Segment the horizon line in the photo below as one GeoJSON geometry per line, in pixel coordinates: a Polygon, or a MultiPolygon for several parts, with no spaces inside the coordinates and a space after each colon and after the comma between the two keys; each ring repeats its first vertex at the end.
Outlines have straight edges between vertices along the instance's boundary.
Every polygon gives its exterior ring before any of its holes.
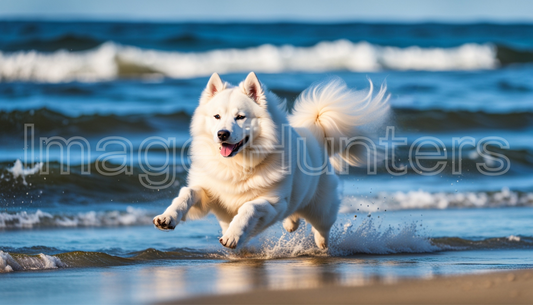
{"type": "Polygon", "coordinates": [[[314,20],[311,18],[263,18],[259,19],[239,18],[220,18],[216,19],[208,18],[168,18],[170,17],[159,18],[145,17],[147,18],[107,16],[100,17],[90,16],[21,16],[14,15],[0,16],[0,22],[82,22],[137,23],[192,23],[215,24],[229,24],[233,23],[264,24],[290,23],[299,24],[322,24],[326,25],[331,24],[354,24],[358,23],[375,24],[449,24],[453,25],[470,24],[493,24],[500,25],[523,24],[533,24],[533,18],[529,19],[513,19],[491,18],[461,19],[427,18],[406,19],[398,18],[357,18],[326,19],[314,20]]]}

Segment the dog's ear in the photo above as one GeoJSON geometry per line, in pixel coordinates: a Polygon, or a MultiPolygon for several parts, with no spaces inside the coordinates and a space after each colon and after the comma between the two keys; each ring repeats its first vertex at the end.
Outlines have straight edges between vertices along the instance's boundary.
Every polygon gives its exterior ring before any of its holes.
{"type": "Polygon", "coordinates": [[[219,92],[225,89],[226,85],[227,84],[223,83],[220,77],[217,73],[213,73],[209,80],[207,85],[203,92],[200,100],[200,104],[201,104],[205,103],[211,99],[219,92]]]}
{"type": "Polygon", "coordinates": [[[244,93],[252,99],[261,106],[266,106],[266,100],[265,95],[260,82],[254,72],[250,72],[242,84],[241,82],[241,87],[244,93]]]}

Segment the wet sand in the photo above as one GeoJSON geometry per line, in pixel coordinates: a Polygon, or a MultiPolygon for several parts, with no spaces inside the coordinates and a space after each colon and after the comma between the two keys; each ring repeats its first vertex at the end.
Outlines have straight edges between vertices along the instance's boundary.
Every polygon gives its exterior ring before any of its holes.
{"type": "Polygon", "coordinates": [[[353,287],[339,286],[329,286],[313,289],[277,290],[259,290],[243,293],[227,295],[216,295],[190,298],[167,303],[165,304],[533,304],[533,270],[520,270],[516,271],[506,271],[472,275],[444,277],[430,279],[408,280],[403,280],[393,284],[373,284],[366,286],[353,287]]]}

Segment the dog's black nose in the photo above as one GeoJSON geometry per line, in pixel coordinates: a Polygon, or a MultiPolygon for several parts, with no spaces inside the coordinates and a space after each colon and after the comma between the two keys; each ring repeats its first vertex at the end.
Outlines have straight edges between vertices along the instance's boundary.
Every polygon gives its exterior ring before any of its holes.
{"type": "Polygon", "coordinates": [[[222,141],[224,141],[228,139],[230,135],[230,132],[226,130],[219,130],[217,136],[218,134],[218,138],[222,141]]]}

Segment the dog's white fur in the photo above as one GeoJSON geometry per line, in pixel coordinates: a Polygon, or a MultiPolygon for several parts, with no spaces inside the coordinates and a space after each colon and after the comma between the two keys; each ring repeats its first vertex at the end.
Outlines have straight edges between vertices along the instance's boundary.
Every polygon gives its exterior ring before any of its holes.
{"type": "Polygon", "coordinates": [[[343,81],[338,79],[309,88],[297,100],[292,114],[288,115],[281,100],[272,93],[267,91],[252,71],[238,87],[233,87],[221,80],[217,73],[213,74],[200,98],[200,103],[193,116],[190,130],[192,135],[191,154],[192,162],[188,177],[188,186],[181,189],[178,196],[162,215],[156,216],[153,221],[156,227],[163,230],[174,229],[177,224],[187,218],[199,218],[212,211],[219,221],[223,235],[219,240],[224,247],[233,248],[245,244],[247,240],[278,221],[283,220],[283,227],[290,233],[298,228],[300,218],[304,218],[312,225],[315,241],[319,248],[327,248],[329,232],[336,219],[340,201],[337,192],[338,179],[332,168],[340,169],[342,159],[351,165],[360,165],[363,158],[360,152],[339,144],[341,139],[360,136],[364,130],[385,118],[389,110],[388,99],[383,86],[376,96],[372,96],[372,85],[367,94],[348,89],[343,81]],[[247,142],[233,156],[223,157],[220,150],[223,142],[234,144],[243,140],[247,142]],[[221,130],[226,130],[231,134],[227,140],[221,141],[216,134],[221,130]]]}

